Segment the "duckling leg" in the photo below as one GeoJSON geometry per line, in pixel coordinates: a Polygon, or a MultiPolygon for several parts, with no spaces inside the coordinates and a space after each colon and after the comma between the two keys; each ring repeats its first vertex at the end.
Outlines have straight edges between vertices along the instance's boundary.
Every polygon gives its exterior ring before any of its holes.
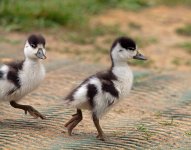
{"type": "Polygon", "coordinates": [[[11,101],[10,104],[12,107],[19,109],[23,109],[25,112],[26,115],[27,113],[27,112],[32,116],[35,118],[41,117],[39,118],[44,119],[45,119],[45,116],[44,116],[36,110],[31,106],[27,105],[23,105],[19,104],[14,101],[11,101]]]}
{"type": "Polygon", "coordinates": [[[77,109],[77,113],[71,116],[74,116],[70,119],[72,120],[69,120],[64,126],[68,129],[68,133],[70,137],[71,136],[72,131],[83,118],[82,113],[83,112],[79,109],[77,109]]]}
{"type": "Polygon", "coordinates": [[[105,141],[104,133],[103,132],[99,123],[99,120],[95,114],[92,115],[92,116],[94,124],[98,132],[98,134],[97,138],[101,140],[105,141]]]}

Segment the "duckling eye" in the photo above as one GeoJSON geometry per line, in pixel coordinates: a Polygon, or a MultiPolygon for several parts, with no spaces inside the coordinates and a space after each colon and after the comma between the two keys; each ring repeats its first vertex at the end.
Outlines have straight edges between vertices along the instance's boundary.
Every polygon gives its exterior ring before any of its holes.
{"type": "Polygon", "coordinates": [[[36,46],[33,44],[31,44],[31,47],[35,48],[36,46]]]}
{"type": "Polygon", "coordinates": [[[119,52],[122,52],[124,50],[120,49],[119,52]]]}
{"type": "Polygon", "coordinates": [[[132,47],[127,48],[130,50],[136,50],[134,49],[136,48],[132,47]]]}

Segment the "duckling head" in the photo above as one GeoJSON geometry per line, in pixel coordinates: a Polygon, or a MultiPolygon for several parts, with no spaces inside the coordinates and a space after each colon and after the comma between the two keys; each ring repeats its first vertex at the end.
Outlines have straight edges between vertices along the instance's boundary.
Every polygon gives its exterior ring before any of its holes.
{"type": "Polygon", "coordinates": [[[145,56],[140,53],[139,52],[137,48],[136,43],[131,38],[125,37],[120,37],[118,38],[113,42],[110,53],[111,58],[113,65],[117,64],[118,63],[125,63],[128,61],[126,60],[132,59],[147,60],[145,56]]]}
{"type": "Polygon", "coordinates": [[[37,35],[33,34],[29,36],[27,40],[25,45],[24,50],[25,57],[31,59],[35,60],[42,59],[46,59],[45,41],[45,38],[41,35],[37,35]]]}

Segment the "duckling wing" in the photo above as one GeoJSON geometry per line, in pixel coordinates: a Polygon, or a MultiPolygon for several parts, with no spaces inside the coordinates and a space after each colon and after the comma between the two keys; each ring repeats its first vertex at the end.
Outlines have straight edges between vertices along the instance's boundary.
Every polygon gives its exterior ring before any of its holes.
{"type": "Polygon", "coordinates": [[[111,70],[109,70],[105,71],[99,72],[95,75],[101,80],[109,81],[113,80],[117,80],[117,78],[113,73],[111,70]]]}
{"type": "Polygon", "coordinates": [[[104,93],[108,93],[114,97],[119,98],[119,94],[113,82],[113,81],[117,81],[117,77],[113,74],[111,70],[107,70],[109,71],[100,72],[96,74],[97,78],[101,81],[102,91],[104,93]]]}
{"type": "Polygon", "coordinates": [[[105,103],[110,102],[110,101],[119,97],[119,93],[116,88],[113,82],[113,80],[117,80],[117,79],[113,73],[109,70],[110,71],[106,71],[100,72],[92,76],[91,76],[85,80],[77,87],[68,94],[65,98],[65,103],[70,106],[73,106],[79,108],[83,108],[88,109],[96,107],[95,105],[105,105],[105,103]]]}
{"type": "Polygon", "coordinates": [[[7,80],[8,80],[14,84],[17,88],[20,88],[21,84],[20,86],[19,71],[22,70],[23,65],[24,61],[23,60],[21,61],[11,62],[6,64],[9,68],[9,70],[7,74],[7,80]]]}
{"type": "Polygon", "coordinates": [[[4,64],[6,65],[11,69],[9,70],[14,70],[18,72],[20,69],[21,71],[23,66],[24,60],[20,60],[22,61],[17,61],[11,62],[4,64]]]}
{"type": "Polygon", "coordinates": [[[71,91],[65,98],[65,100],[69,100],[72,101],[74,100],[74,96],[76,92],[80,90],[80,93],[82,93],[82,95],[87,95],[87,90],[84,90],[87,88],[85,88],[88,84],[90,81],[90,79],[95,78],[99,79],[103,85],[108,86],[106,85],[111,84],[111,80],[116,80],[116,78],[114,74],[109,70],[110,71],[105,71],[99,72],[94,75],[91,76],[86,79],[78,86],[71,91]]]}
{"type": "Polygon", "coordinates": [[[0,69],[0,82],[1,86],[0,84],[1,98],[3,94],[4,95],[9,95],[13,93],[15,91],[20,88],[21,84],[20,86],[20,80],[18,76],[19,71],[23,68],[22,67],[24,61],[18,61],[14,62],[10,62],[3,65],[0,69]]]}

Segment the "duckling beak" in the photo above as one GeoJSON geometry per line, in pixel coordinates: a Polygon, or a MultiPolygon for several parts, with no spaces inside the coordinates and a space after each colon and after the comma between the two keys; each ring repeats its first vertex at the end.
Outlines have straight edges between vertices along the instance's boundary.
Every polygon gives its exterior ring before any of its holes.
{"type": "Polygon", "coordinates": [[[132,58],[134,59],[143,60],[147,60],[147,58],[143,55],[137,51],[137,54],[132,58]]]}
{"type": "Polygon", "coordinates": [[[44,53],[42,49],[40,48],[39,48],[36,54],[36,56],[40,59],[46,59],[47,58],[44,53]]]}

